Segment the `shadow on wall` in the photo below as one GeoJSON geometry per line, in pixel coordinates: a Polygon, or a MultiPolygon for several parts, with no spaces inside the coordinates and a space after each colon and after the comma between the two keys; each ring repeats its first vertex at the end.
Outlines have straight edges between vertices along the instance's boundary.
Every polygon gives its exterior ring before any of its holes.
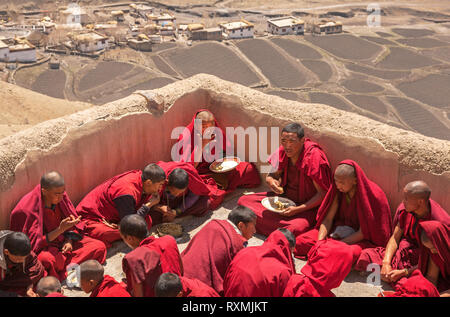
{"type": "MultiPolygon", "coordinates": [[[[304,125],[307,136],[323,147],[333,168],[343,159],[352,159],[359,163],[370,179],[376,182],[386,192],[393,212],[401,201],[403,186],[411,180],[424,179],[433,189],[432,198],[448,210],[449,204],[450,172],[438,174],[403,163],[399,159],[399,154],[386,149],[377,139],[348,131],[324,116],[334,117],[345,112],[318,104],[313,117],[304,104],[285,100],[276,96],[270,96],[243,86],[224,81],[213,76],[201,74],[169,85],[144,95],[136,94],[100,107],[93,108],[65,117],[45,122],[0,141],[0,169],[3,174],[0,185],[0,229],[8,228],[9,214],[21,197],[37,185],[42,174],[51,170],[56,170],[63,174],[66,181],[66,190],[75,205],[93,188],[107,179],[126,170],[143,168],[148,163],[171,159],[171,149],[176,140],[171,138],[172,130],[176,127],[186,126],[191,120],[195,111],[200,108],[207,108],[211,110],[223,127],[253,127],[257,129],[264,127],[278,127],[280,132],[282,127],[289,122],[296,121],[304,125]],[[315,116],[319,116],[326,124],[320,124],[315,116]]],[[[256,150],[262,149],[256,164],[260,166],[265,163],[266,156],[276,149],[270,145],[271,134],[266,140],[257,140],[256,150]]],[[[384,129],[399,130],[357,115],[345,113],[345,117],[354,116],[359,120],[369,121],[371,126],[378,125],[384,129]]],[[[253,151],[248,150],[256,144],[247,138],[245,149],[245,159],[249,160],[253,151]]],[[[443,141],[437,145],[444,153],[448,152],[449,142],[443,141]]],[[[416,134],[409,132],[414,140],[416,134]]]]}

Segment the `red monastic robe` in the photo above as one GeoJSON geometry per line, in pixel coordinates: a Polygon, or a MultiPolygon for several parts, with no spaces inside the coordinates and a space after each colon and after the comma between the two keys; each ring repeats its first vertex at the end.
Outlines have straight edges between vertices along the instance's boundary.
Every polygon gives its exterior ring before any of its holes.
{"type": "Polygon", "coordinates": [[[197,279],[193,278],[189,278],[182,276],[180,279],[182,283],[183,293],[183,297],[219,297],[219,295],[214,289],[197,279]]]}
{"type": "Polygon", "coordinates": [[[105,275],[103,280],[92,290],[90,297],[131,297],[131,295],[126,291],[125,287],[118,282],[112,277],[108,275],[105,275]]]}

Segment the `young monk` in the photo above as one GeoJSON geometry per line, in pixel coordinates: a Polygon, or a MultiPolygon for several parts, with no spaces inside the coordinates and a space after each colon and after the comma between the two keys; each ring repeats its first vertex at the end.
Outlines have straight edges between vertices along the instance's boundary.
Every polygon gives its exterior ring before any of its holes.
{"type": "Polygon", "coordinates": [[[0,291],[15,293],[21,296],[38,297],[33,289],[36,284],[45,274],[44,268],[33,251],[31,245],[29,238],[22,232],[14,232],[7,230],[0,230],[0,291]]]}
{"type": "Polygon", "coordinates": [[[389,273],[390,280],[394,283],[394,289],[397,291],[391,296],[417,296],[434,297],[441,296],[446,297],[450,296],[450,227],[440,221],[431,220],[419,222],[419,226],[420,231],[419,260],[418,265],[410,268],[393,270],[389,273]]]}
{"type": "Polygon", "coordinates": [[[334,173],[334,181],[317,213],[317,224],[315,228],[297,237],[294,255],[298,257],[305,257],[316,242],[330,237],[341,241],[351,246],[354,254],[353,263],[359,258],[362,250],[366,248],[385,245],[391,232],[391,219],[390,208],[386,196],[380,187],[369,179],[355,161],[345,160],[340,162],[334,173]]]}
{"type": "Polygon", "coordinates": [[[272,233],[261,246],[248,247],[240,251],[232,260],[225,275],[223,285],[225,297],[281,297],[288,282],[292,274],[295,274],[295,268],[292,256],[292,251],[295,246],[295,237],[290,231],[284,228],[280,228],[272,233]]]}
{"type": "Polygon", "coordinates": [[[122,267],[127,279],[127,289],[132,296],[137,297],[154,297],[154,286],[157,279],[162,273],[170,272],[179,275],[183,275],[183,269],[181,257],[176,242],[174,238],[168,235],[160,238],[150,236],[145,220],[137,214],[125,216],[121,221],[119,227],[121,236],[124,242],[133,250],[124,257],[122,263],[122,267]]]}
{"type": "Polygon", "coordinates": [[[212,173],[209,168],[210,164],[216,160],[222,158],[232,151],[232,146],[226,135],[224,130],[220,127],[215,117],[209,110],[203,109],[196,112],[192,120],[179,137],[176,147],[176,152],[174,161],[188,162],[194,165],[205,181],[211,184],[216,184],[222,189],[229,193],[233,191],[238,187],[250,188],[259,186],[261,182],[259,173],[254,164],[246,162],[242,162],[233,170],[224,174],[212,173]],[[216,129],[211,136],[210,131],[214,128],[216,129]]]}
{"type": "Polygon", "coordinates": [[[207,285],[200,281],[196,279],[192,279],[185,277],[181,277],[175,274],[171,273],[163,273],[156,282],[155,287],[155,297],[219,297],[216,291],[207,285]]]}
{"type": "Polygon", "coordinates": [[[89,297],[131,297],[130,294],[126,291],[125,286],[123,286],[119,283],[112,277],[108,275],[104,275],[104,268],[98,261],[94,260],[89,260],[80,264],[80,286],[82,290],[86,293],[91,293],[89,297]]]}
{"type": "Polygon", "coordinates": [[[332,239],[325,239],[316,243],[310,251],[308,255],[308,260],[301,270],[301,274],[296,274],[292,275],[283,294],[283,297],[336,297],[330,290],[338,287],[349,273],[352,267],[353,252],[345,243],[332,239]]]}
{"type": "Polygon", "coordinates": [[[162,188],[160,194],[161,199],[159,204],[153,207],[149,214],[154,225],[163,222],[171,222],[176,217],[180,217],[188,215],[202,216],[207,212],[218,207],[223,200],[225,192],[218,189],[216,185],[211,185],[205,182],[198,173],[196,169],[190,163],[178,162],[163,162],[161,161],[156,164],[161,167],[167,176],[167,183],[162,188]]]}
{"type": "Polygon", "coordinates": [[[129,214],[136,213],[145,218],[150,229],[153,221],[147,215],[151,208],[159,202],[160,198],[158,194],[165,181],[166,176],[162,168],[155,164],[149,164],[142,170],[134,170],[123,173],[108,180],[94,189],[84,197],[77,207],[78,214],[82,216],[86,223],[86,231],[88,235],[104,242],[108,248],[111,247],[112,242],[120,240],[120,234],[117,225],[123,217],[129,214]]]}
{"type": "Polygon", "coordinates": [[[65,279],[67,274],[66,267],[71,263],[80,263],[88,259],[96,259],[103,264],[106,258],[106,248],[103,242],[89,237],[85,235],[85,224],[77,213],[65,190],[65,180],[56,170],[43,175],[39,184],[29,193],[22,198],[12,212],[10,218],[10,228],[15,231],[22,231],[30,237],[32,248],[45,268],[49,275],[56,277],[61,281],[65,279]]]}
{"type": "Polygon", "coordinates": [[[398,208],[394,220],[394,230],[386,246],[374,248],[364,249],[354,269],[365,271],[368,264],[375,263],[382,266],[381,271],[381,278],[387,282],[392,282],[390,275],[391,271],[409,269],[417,265],[419,257],[419,246],[420,242],[419,229],[418,225],[424,221],[432,220],[436,220],[448,225],[450,225],[450,216],[442,207],[430,198],[431,194],[431,190],[425,182],[421,181],[414,181],[409,183],[404,187],[403,194],[403,201],[398,208]]]}
{"type": "Polygon", "coordinates": [[[197,279],[210,286],[219,294],[223,296],[223,279],[227,269],[236,254],[246,246],[247,240],[251,238],[255,232],[256,215],[248,207],[238,206],[230,212],[227,220],[212,220],[201,229],[191,240],[186,248],[182,253],[185,277],[197,279]]]}
{"type": "Polygon", "coordinates": [[[44,277],[37,283],[36,288],[36,293],[37,293],[39,297],[65,297],[63,289],[62,289],[60,281],[55,277],[51,276],[47,276],[45,277],[44,277]]]}
{"type": "Polygon", "coordinates": [[[272,191],[242,196],[238,201],[239,205],[245,206],[253,210],[257,216],[256,228],[257,232],[267,236],[273,231],[280,227],[284,227],[288,229],[296,236],[310,229],[315,223],[316,212],[322,201],[331,183],[331,173],[330,166],[325,154],[318,144],[305,137],[303,128],[298,123],[292,123],[284,127],[281,134],[281,147],[268,158],[275,171],[267,175],[266,182],[272,191]],[[277,195],[288,198],[295,202],[296,206],[287,208],[285,212],[281,214],[266,210],[260,203],[265,198],[277,195]]]}

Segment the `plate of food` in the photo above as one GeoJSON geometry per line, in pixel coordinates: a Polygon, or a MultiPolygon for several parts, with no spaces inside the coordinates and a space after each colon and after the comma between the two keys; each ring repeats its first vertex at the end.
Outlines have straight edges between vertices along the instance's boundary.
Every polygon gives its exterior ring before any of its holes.
{"type": "Polygon", "coordinates": [[[174,237],[174,238],[178,238],[182,236],[183,234],[183,226],[177,223],[162,223],[156,226],[156,231],[159,237],[165,236],[166,235],[170,235],[174,237]]]}
{"type": "Polygon", "coordinates": [[[283,213],[288,207],[292,206],[296,206],[296,204],[291,200],[287,198],[276,196],[274,197],[267,197],[262,200],[261,203],[265,208],[274,212],[283,213]]]}
{"type": "Polygon", "coordinates": [[[241,160],[237,157],[224,157],[226,158],[219,159],[215,161],[211,164],[209,168],[212,172],[217,173],[224,173],[233,170],[239,165],[240,161],[241,160]]]}

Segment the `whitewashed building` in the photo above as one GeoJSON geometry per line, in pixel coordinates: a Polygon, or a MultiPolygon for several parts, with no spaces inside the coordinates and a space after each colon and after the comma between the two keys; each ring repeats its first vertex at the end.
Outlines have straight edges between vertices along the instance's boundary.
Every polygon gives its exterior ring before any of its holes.
{"type": "Polygon", "coordinates": [[[267,32],[273,34],[282,35],[295,34],[299,34],[303,35],[305,28],[305,23],[303,20],[296,18],[292,16],[285,17],[281,17],[267,20],[267,32]]]}
{"type": "Polygon", "coordinates": [[[0,60],[4,62],[20,62],[29,63],[37,61],[37,54],[35,46],[34,46],[26,40],[14,40],[14,44],[8,44],[0,40],[0,60]]]}
{"type": "Polygon", "coordinates": [[[219,25],[224,35],[224,38],[229,39],[252,38],[254,35],[254,25],[246,20],[242,19],[242,20],[237,22],[221,23],[219,25]]]}
{"type": "Polygon", "coordinates": [[[91,32],[74,35],[71,40],[73,41],[77,50],[83,53],[86,53],[98,51],[108,48],[108,37],[105,36],[99,33],[94,31],[89,31],[91,32]]]}

